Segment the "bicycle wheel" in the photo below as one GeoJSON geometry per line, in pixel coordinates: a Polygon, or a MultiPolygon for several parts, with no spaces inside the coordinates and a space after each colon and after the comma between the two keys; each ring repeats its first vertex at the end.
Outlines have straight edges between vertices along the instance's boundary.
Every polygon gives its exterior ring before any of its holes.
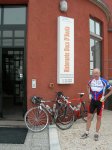
{"type": "Polygon", "coordinates": [[[74,122],[74,113],[71,107],[69,106],[61,106],[60,108],[59,106],[58,113],[57,117],[55,121],[55,122],[58,128],[62,129],[63,130],[69,129],[73,124],[74,122]]]}
{"type": "Polygon", "coordinates": [[[43,130],[47,127],[49,118],[48,115],[47,111],[43,108],[40,106],[36,107],[34,107],[27,111],[24,118],[25,122],[26,125],[28,129],[34,132],[39,132],[43,130]]]}
{"type": "Polygon", "coordinates": [[[88,112],[85,106],[85,103],[82,103],[81,105],[80,114],[82,118],[86,123],[87,121],[87,116],[88,112]]]}

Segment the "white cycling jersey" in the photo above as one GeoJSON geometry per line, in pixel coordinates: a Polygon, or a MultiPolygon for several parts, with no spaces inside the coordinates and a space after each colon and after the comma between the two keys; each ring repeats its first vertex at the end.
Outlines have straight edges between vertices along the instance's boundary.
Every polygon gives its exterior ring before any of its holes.
{"type": "Polygon", "coordinates": [[[98,80],[94,79],[90,80],[88,84],[88,85],[90,89],[90,93],[92,97],[92,100],[99,100],[103,97],[101,96],[104,96],[106,89],[109,89],[111,86],[108,81],[100,77],[99,78],[98,80]]]}

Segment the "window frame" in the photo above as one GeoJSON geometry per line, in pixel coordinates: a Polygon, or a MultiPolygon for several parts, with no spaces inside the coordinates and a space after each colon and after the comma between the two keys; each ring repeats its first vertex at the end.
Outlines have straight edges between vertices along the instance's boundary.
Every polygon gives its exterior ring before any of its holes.
{"type": "MultiPolygon", "coordinates": [[[[101,21],[96,20],[98,19],[93,19],[91,16],[89,19],[89,28],[90,36],[90,40],[93,39],[94,41],[94,47],[95,45],[95,41],[101,42],[100,43],[100,68],[99,68],[102,72],[102,39],[103,41],[102,32],[102,25],[101,21]],[[96,28],[95,23],[99,23],[100,25],[100,35],[96,34],[96,30],[95,26],[96,28]],[[90,21],[93,20],[94,22],[94,32],[95,30],[94,34],[92,31],[91,33],[90,25],[90,21]]],[[[90,63],[93,62],[93,68],[95,68],[96,60],[95,56],[92,57],[94,57],[92,62],[90,58],[90,63]]],[[[91,73],[93,69],[91,69],[91,64],[90,66],[90,70],[89,73],[90,71],[90,76],[92,76],[92,73],[91,73]]],[[[90,44],[90,52],[91,50],[91,42],[90,44]]]]}
{"type": "Polygon", "coordinates": [[[97,38],[102,37],[102,27],[101,29],[102,24],[101,21],[98,20],[91,17],[89,19],[89,24],[90,34],[92,34],[96,36],[97,36],[99,37],[97,38]],[[96,31],[96,24],[97,22],[100,26],[100,31],[99,29],[100,34],[97,34],[96,31]],[[91,32],[91,26],[90,25],[91,19],[94,23],[94,32],[91,32]]]}

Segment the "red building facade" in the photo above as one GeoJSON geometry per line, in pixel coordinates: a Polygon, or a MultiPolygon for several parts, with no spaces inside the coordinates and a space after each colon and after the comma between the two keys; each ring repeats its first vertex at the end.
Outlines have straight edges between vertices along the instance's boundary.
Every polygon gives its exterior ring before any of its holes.
{"type": "MultiPolygon", "coordinates": [[[[85,98],[87,98],[87,84],[90,77],[90,68],[95,67],[99,67],[99,63],[100,63],[100,67],[102,74],[102,76],[108,80],[112,80],[112,55],[111,51],[112,47],[112,11],[111,13],[112,8],[112,4],[111,0],[105,0],[101,1],[93,0],[67,0],[68,8],[67,12],[62,12],[59,6],[60,0],[55,1],[49,0],[40,0],[42,1],[34,0],[0,0],[0,5],[14,5],[14,6],[18,5],[20,6],[25,5],[27,10],[26,13],[26,21],[27,19],[26,28],[26,32],[25,55],[25,63],[24,68],[25,66],[24,72],[25,80],[24,84],[26,89],[24,94],[26,99],[25,104],[28,108],[32,106],[31,102],[31,98],[33,95],[37,95],[47,99],[53,99],[57,91],[64,91],[65,94],[72,98],[77,95],[78,92],[85,92],[86,94],[85,98]],[[74,84],[57,84],[57,19],[59,16],[63,16],[71,18],[74,18],[74,84]],[[90,66],[90,51],[92,51],[92,48],[90,39],[94,39],[100,41],[100,53],[94,54],[94,62],[91,62],[90,66]],[[99,34],[95,33],[91,33],[90,24],[91,19],[94,22],[96,22],[95,27],[98,25],[100,32],[99,34]],[[36,88],[32,88],[32,79],[36,79],[36,88]],[[97,62],[100,58],[100,62],[97,62]]],[[[94,31],[97,32],[97,27],[94,31]]],[[[97,45],[92,45],[97,47],[98,50],[97,45]]]]}

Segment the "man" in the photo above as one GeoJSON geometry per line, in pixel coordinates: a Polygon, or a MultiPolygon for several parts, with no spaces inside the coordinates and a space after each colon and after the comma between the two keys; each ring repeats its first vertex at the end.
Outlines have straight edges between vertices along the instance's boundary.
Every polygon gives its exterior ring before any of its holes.
{"type": "Polygon", "coordinates": [[[91,126],[91,124],[92,116],[95,110],[97,111],[97,118],[96,129],[96,133],[94,135],[94,140],[97,141],[98,141],[99,135],[99,131],[101,124],[102,111],[104,106],[104,102],[112,93],[112,88],[108,81],[100,77],[100,70],[97,68],[96,67],[93,71],[93,76],[92,80],[89,81],[88,86],[88,90],[90,103],[88,115],[86,127],[86,132],[80,137],[83,139],[87,138],[89,135],[89,130],[91,126]],[[109,93],[105,95],[105,91],[108,89],[110,90],[109,93]]]}

